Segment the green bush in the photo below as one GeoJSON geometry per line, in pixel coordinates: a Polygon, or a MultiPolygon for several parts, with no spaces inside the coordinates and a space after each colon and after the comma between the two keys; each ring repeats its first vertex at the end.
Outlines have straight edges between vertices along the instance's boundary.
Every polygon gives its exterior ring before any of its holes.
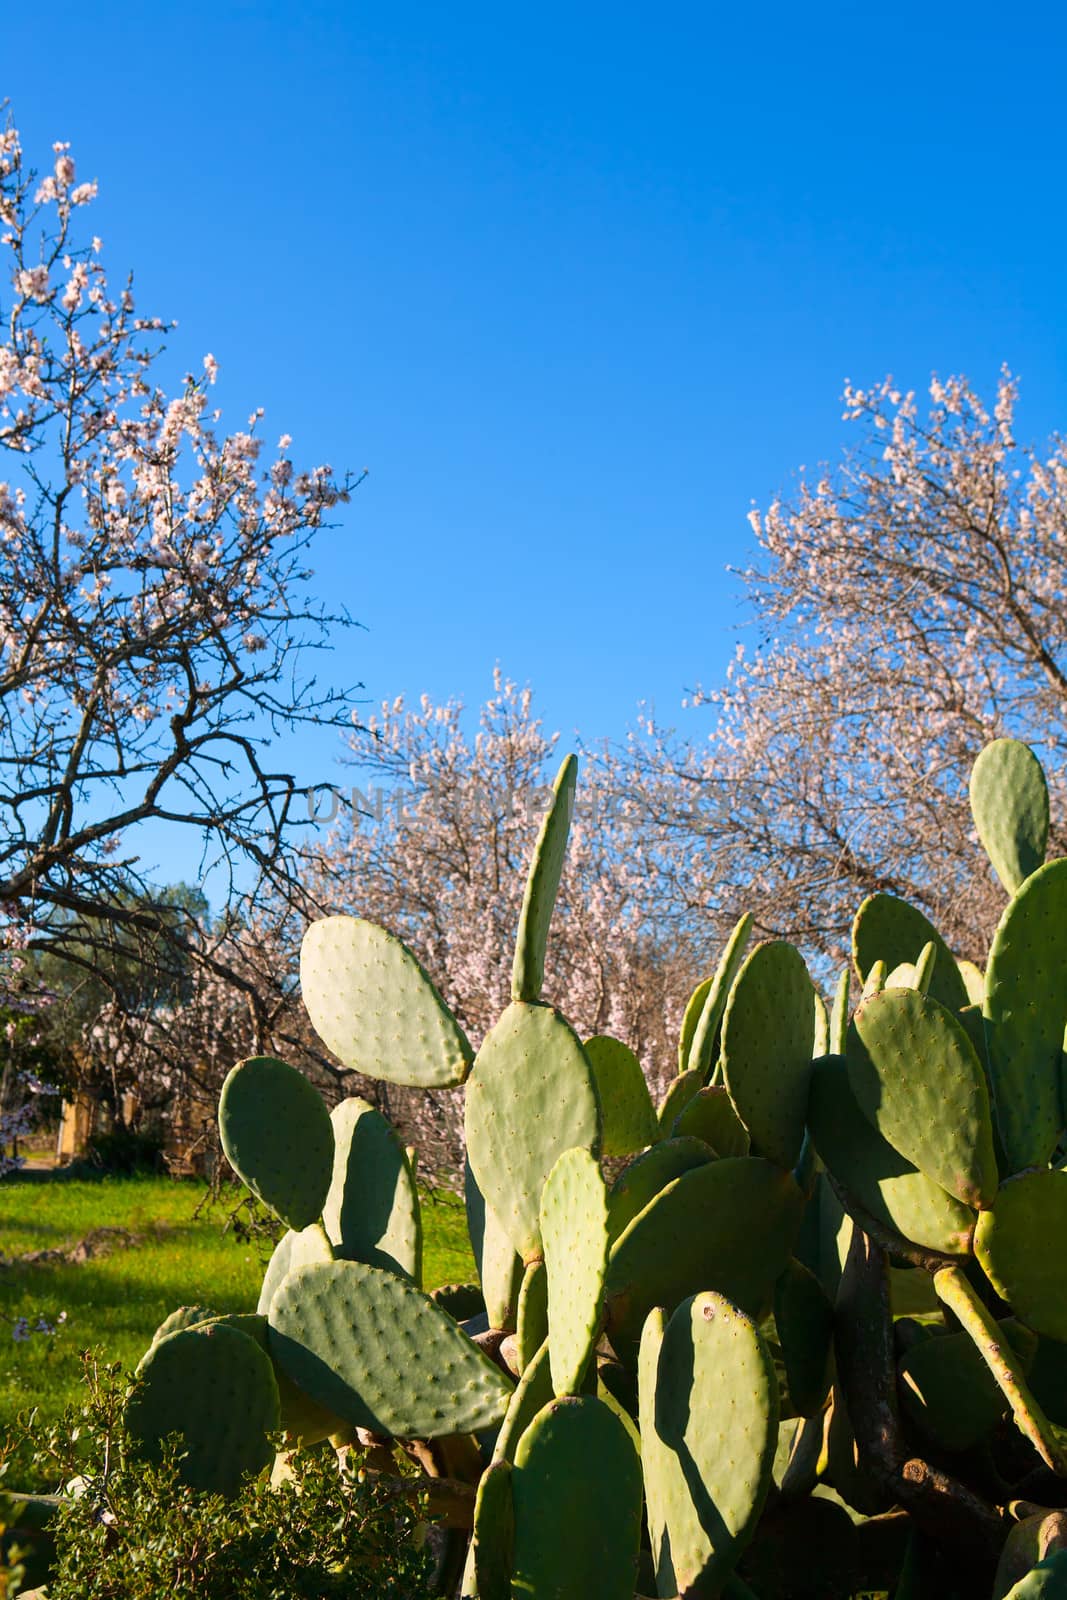
{"type": "MultiPolygon", "coordinates": [[[[419,1499],[405,1484],[388,1484],[343,1463],[329,1446],[302,1452],[292,1460],[292,1478],[273,1487],[263,1478],[248,1480],[239,1495],[229,1499],[191,1489],[181,1480],[177,1440],[158,1465],[147,1464],[130,1450],[121,1418],[130,1387],[118,1366],[103,1368],[86,1358],[86,1398],[57,1424],[41,1430],[31,1412],[16,1431],[33,1439],[37,1466],[58,1486],[76,1484],[76,1493],[66,1495],[44,1535],[28,1528],[0,1502],[0,1600],[17,1595],[21,1584],[46,1581],[49,1600],[262,1600],[434,1600],[433,1561],[419,1499]]],[[[25,1522],[36,1522],[31,1502],[25,1522]]]]}

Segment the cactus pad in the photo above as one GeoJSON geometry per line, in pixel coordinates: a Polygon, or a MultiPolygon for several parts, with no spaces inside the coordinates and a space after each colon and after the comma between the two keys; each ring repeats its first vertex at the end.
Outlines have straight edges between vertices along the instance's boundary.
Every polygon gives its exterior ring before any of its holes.
{"type": "Polygon", "coordinates": [[[617,1239],[633,1219],[672,1181],[695,1167],[705,1165],[714,1160],[716,1154],[701,1138],[673,1136],[653,1146],[629,1165],[618,1176],[608,1194],[609,1229],[612,1240],[617,1239]]]}
{"type": "Polygon", "coordinates": [[[745,913],[733,929],[715,973],[710,981],[692,1036],[686,1067],[698,1071],[706,1082],[717,1061],[720,1030],[727,1002],[743,960],[753,924],[752,915],[745,913]]]}
{"type": "Polygon", "coordinates": [[[697,1167],[667,1185],[612,1246],[606,1282],[607,1333],[616,1354],[625,1364],[634,1362],[646,1315],[656,1305],[672,1310],[684,1298],[709,1285],[756,1317],[769,1305],[774,1285],[787,1263],[802,1217],[804,1200],[792,1177],[773,1164],[757,1158],[726,1158],[697,1167]]]}
{"type": "MultiPolygon", "coordinates": [[[[899,1365],[899,1388],[905,1412],[937,1448],[954,1451],[973,1448],[986,1437],[1009,1408],[1000,1390],[968,1333],[959,1332],[920,1339],[906,1354],[899,1365]]],[[[1016,1322],[1004,1321],[999,1324],[1005,1340],[1010,1341],[1019,1355],[1032,1354],[1037,1339],[1016,1322]]]]}
{"type": "Polygon", "coordinates": [[[286,1063],[271,1057],[256,1057],[241,1062],[230,1071],[221,1090],[218,1116],[221,1141],[226,1157],[243,1182],[291,1228],[300,1230],[320,1217],[329,1186],[333,1155],[333,1129],[325,1104],[311,1082],[286,1063]]]}
{"type": "Polygon", "coordinates": [[[464,1191],[468,1232],[479,1273],[479,1280],[490,1327],[511,1331],[515,1329],[517,1312],[523,1276],[523,1263],[494,1213],[488,1209],[472,1172],[468,1158],[465,1162],[464,1191]]]}
{"type": "Polygon", "coordinates": [[[520,1375],[548,1337],[548,1275],[545,1261],[532,1261],[525,1270],[519,1297],[516,1332],[517,1370],[520,1375]]]}
{"type": "Polygon", "coordinates": [[[703,1086],[703,1076],[693,1068],[675,1077],[668,1085],[656,1111],[659,1135],[662,1139],[668,1137],[677,1118],[703,1086]]]}
{"type": "Polygon", "coordinates": [[[860,979],[864,984],[876,963],[882,959],[889,971],[903,963],[915,964],[928,941],[933,942],[937,952],[929,993],[949,1009],[955,1011],[967,1003],[966,989],[952,954],[924,914],[904,901],[884,894],[875,894],[862,903],[854,920],[852,932],[853,957],[860,979]]]}
{"type": "Polygon", "coordinates": [[[603,1119],[602,1154],[606,1157],[619,1157],[637,1153],[653,1143],[659,1135],[657,1119],[647,1084],[638,1059],[626,1044],[609,1037],[595,1036],[586,1041],[583,1048],[595,1079],[603,1119]]]}
{"type": "Polygon", "coordinates": [[[220,1314],[215,1310],[197,1305],[182,1306],[168,1315],[156,1330],[152,1337],[150,1348],[169,1335],[214,1319],[220,1314]]]}
{"type": "Polygon", "coordinates": [[[750,1142],[748,1132],[738,1116],[725,1086],[717,1085],[699,1091],[685,1106],[674,1122],[671,1132],[673,1138],[689,1136],[701,1139],[719,1156],[743,1156],[749,1153],[750,1142]]]}
{"type": "Polygon", "coordinates": [[[1054,1340],[1067,1341],[1067,1261],[1060,1243],[1067,1235],[1067,1172],[1047,1169],[1015,1177],[1001,1187],[992,1210],[981,1214],[975,1236],[975,1254],[997,1293],[1009,1304],[1015,1315],[1031,1329],[1054,1340]]]}
{"type": "Polygon", "coordinates": [[[413,953],[401,941],[369,921],[348,916],[332,916],[311,924],[304,937],[299,958],[302,996],[312,1024],[325,1045],[347,1067],[370,1077],[421,1088],[445,1088],[464,1082],[473,1056],[467,1039],[413,953]]]}
{"type": "Polygon", "coordinates": [[[860,1006],[849,1034],[846,1057],[850,1087],[867,1120],[913,1165],[966,1205],[977,1208],[991,1206],[998,1185],[989,1097],[985,1076],[964,1027],[944,1006],[913,989],[888,989],[860,1006]]]}
{"type": "Polygon", "coordinates": [[[511,1578],[514,1538],[514,1518],[511,1489],[511,1464],[506,1459],[492,1462],[480,1478],[475,1503],[473,1529],[464,1578],[460,1592],[461,1600],[511,1600],[511,1578]]]}
{"type": "Polygon", "coordinates": [[[160,1460],[162,1443],[169,1434],[181,1434],[185,1452],[179,1465],[182,1478],[193,1487],[228,1495],[235,1494],[245,1473],[258,1473],[272,1462],[275,1450],[267,1435],[280,1429],[279,1393],[271,1363],[255,1340],[232,1327],[196,1325],[171,1334],[151,1347],[141,1366],[138,1385],[127,1404],[125,1420],[129,1434],[149,1460],[160,1460]]]}
{"type": "Polygon", "coordinates": [[[713,982],[713,977],[709,976],[698,984],[689,997],[685,1009],[678,1044],[678,1075],[684,1074],[689,1068],[689,1061],[694,1036],[713,982]]]}
{"type": "Polygon", "coordinates": [[[1037,1564],[1004,1595],[1004,1600],[1067,1600],[1067,1550],[1060,1549],[1037,1564]]]}
{"type": "Polygon", "coordinates": [[[1049,827],[1049,793],[1041,764],[1028,746],[1014,739],[1002,738],[985,745],[975,761],[970,776],[970,803],[978,835],[1006,892],[1011,896],[1045,861],[1049,827]]]}
{"type": "Polygon", "coordinates": [[[585,1150],[573,1149],[563,1152],[549,1175],[542,1195],[540,1219],[548,1281],[548,1314],[550,1361],[555,1396],[578,1393],[598,1334],[609,1241],[607,1198],[598,1162],[585,1150]]]}
{"type": "Polygon", "coordinates": [[[520,1440],[533,1419],[553,1398],[548,1346],[547,1340],[526,1366],[521,1378],[511,1396],[493,1451],[493,1459],[513,1460],[520,1440]]]}
{"type": "Polygon", "coordinates": [[[541,999],[548,933],[563,868],[573,808],[577,775],[577,758],[569,754],[563,761],[554,783],[552,801],[542,823],[528,875],[521,912],[512,972],[512,1000],[535,1003],[541,999]]]}
{"type": "Polygon", "coordinates": [[[757,946],[742,967],[733,986],[723,1019],[722,1048],[726,1082],[732,1102],[749,1133],[755,1151],[789,1170],[796,1164],[802,1144],[815,1030],[814,992],[803,958],[793,946],[778,940],[757,946]]]}
{"type": "Polygon", "coordinates": [[[985,1014],[990,1075],[999,1134],[1010,1173],[1048,1162],[1063,1126],[1059,1079],[1067,1005],[1067,858],[1049,862],[1030,876],[1008,904],[995,933],[986,970],[985,1014]]]}
{"type": "Polygon", "coordinates": [[[828,1057],[814,1064],[809,1101],[808,1125],[818,1156],[849,1201],[901,1240],[901,1253],[907,1254],[906,1240],[924,1250],[952,1257],[969,1255],[972,1246],[976,1214],[922,1173],[882,1137],[862,1113],[852,1093],[845,1062],[839,1057],[828,1057]]]}
{"type": "Polygon", "coordinates": [[[465,1122],[468,1157],[479,1189],[524,1262],[541,1254],[539,1207],[545,1180],[562,1151],[575,1147],[597,1152],[599,1146],[600,1112],[593,1075],[576,1036],[558,1012],[547,1006],[513,1002],[484,1040],[467,1085],[465,1122]]]}
{"type": "Polygon", "coordinates": [[[649,1316],[641,1341],[639,1375],[642,1464],[658,1594],[663,1595],[717,1595],[753,1533],[771,1483],[778,1428],[778,1394],[772,1359],[754,1324],[721,1294],[703,1293],[681,1303],[668,1323],[658,1309],[649,1316]]]}
{"type": "Polygon", "coordinates": [[[390,1268],[421,1282],[422,1229],[421,1211],[413,1173],[400,1139],[385,1118],[365,1100],[353,1097],[339,1103],[330,1115],[334,1131],[334,1156],[332,1180],[323,1209],[323,1223],[338,1256],[390,1268]]]}
{"type": "Polygon", "coordinates": [[[336,1261],[300,1268],[288,1276],[273,1300],[270,1313],[270,1348],[273,1358],[307,1395],[351,1425],[404,1437],[432,1438],[491,1427],[502,1419],[512,1387],[504,1376],[430,1298],[391,1271],[356,1262],[336,1261]]]}
{"type": "Polygon", "coordinates": [[[818,1278],[797,1259],[791,1259],[774,1288],[774,1318],[785,1366],[790,1398],[799,1416],[813,1417],[822,1407],[830,1388],[833,1372],[833,1307],[818,1278]]]}
{"type": "Polygon", "coordinates": [[[641,1469],[636,1450],[624,1425],[608,1406],[593,1396],[554,1399],[538,1414],[525,1432],[516,1451],[512,1480],[515,1526],[512,1595],[558,1600],[633,1600],[641,1524],[641,1469]]]}

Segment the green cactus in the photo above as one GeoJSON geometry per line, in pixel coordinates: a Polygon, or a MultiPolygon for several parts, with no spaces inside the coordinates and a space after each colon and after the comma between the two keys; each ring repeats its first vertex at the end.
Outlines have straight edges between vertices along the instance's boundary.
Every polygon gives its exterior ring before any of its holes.
{"type": "Polygon", "coordinates": [[[159,1460],[164,1439],[176,1433],[182,1440],[181,1476],[193,1487],[232,1496],[246,1473],[258,1473],[273,1460],[274,1448],[268,1436],[281,1428],[279,1392],[271,1362],[255,1339],[234,1328],[217,1324],[187,1326],[154,1342],[140,1364],[137,1386],[126,1408],[126,1427],[146,1458],[159,1460]]]}
{"type": "Polygon", "coordinates": [[[978,835],[1008,895],[1014,895],[1026,879],[1044,863],[1049,829],[1049,794],[1041,764],[1027,745],[1013,739],[1001,738],[987,745],[975,760],[970,779],[970,802],[978,835]]]}
{"type": "Polygon", "coordinates": [[[605,1157],[618,1157],[636,1154],[652,1144],[659,1136],[658,1123],[648,1086],[637,1057],[624,1043],[606,1036],[595,1036],[586,1040],[583,1047],[594,1077],[602,1115],[601,1154],[605,1157]]]}
{"type": "Polygon", "coordinates": [[[545,1179],[561,1153],[575,1147],[598,1152],[600,1136],[600,1112],[594,1076],[577,1037],[559,1013],[546,1006],[513,1001],[483,1042],[467,1084],[465,1119],[468,1157],[480,1191],[525,1263],[541,1254],[539,1207],[545,1179]]]}
{"type": "Polygon", "coordinates": [[[721,1294],[703,1293],[682,1302],[668,1321],[661,1309],[650,1312],[641,1337],[639,1372],[642,1465],[658,1594],[663,1595],[717,1595],[753,1532],[771,1483],[778,1427],[778,1394],[772,1359],[753,1322],[721,1294]]]}
{"type": "Polygon", "coordinates": [[[541,998],[548,933],[563,868],[574,802],[577,774],[577,759],[572,755],[565,758],[554,783],[552,801],[541,826],[527,880],[516,943],[512,979],[513,1001],[538,1002],[541,998]]]}
{"type": "Polygon", "coordinates": [[[693,1028],[685,1069],[698,1071],[706,1082],[718,1061],[720,1028],[731,991],[741,967],[753,925],[752,914],[745,913],[733,929],[715,973],[710,981],[693,1028]]]}
{"type": "Polygon", "coordinates": [[[903,901],[884,894],[875,894],[862,903],[854,920],[852,934],[853,959],[861,982],[865,984],[873,968],[881,960],[889,971],[903,963],[915,964],[928,943],[934,943],[936,954],[933,972],[928,992],[950,1010],[957,1010],[967,1003],[966,989],[954,958],[942,939],[922,912],[903,901]]]}
{"type": "Polygon", "coordinates": [[[492,1427],[502,1420],[512,1388],[501,1372],[477,1349],[443,1310],[409,1283],[388,1270],[350,1261],[334,1261],[303,1267],[289,1274],[273,1299],[269,1315],[270,1352],[279,1365],[307,1395],[351,1425],[401,1437],[433,1438],[492,1427]]]}
{"type": "Polygon", "coordinates": [[[799,1157],[804,1134],[809,1078],[814,1051],[815,1017],[812,984],[802,957],[791,945],[778,941],[759,945],[743,964],[732,989],[723,1020],[722,1045],[725,1078],[731,1101],[748,1132],[755,1151],[791,1171],[799,1157]]]}
{"type": "Polygon", "coordinates": [[[550,1365],[556,1397],[578,1393],[599,1332],[609,1241],[607,1196],[599,1165],[586,1150],[565,1150],[547,1178],[542,1195],[540,1217],[546,1269],[550,1365]]]}
{"type": "Polygon", "coordinates": [[[223,1084],[219,1105],[219,1128],[224,1154],[245,1183],[292,1229],[300,1230],[320,1218],[329,1187],[334,1145],[333,1128],[324,1101],[307,1079],[281,1060],[258,1056],[235,1065],[223,1084]]]}
{"type": "Polygon", "coordinates": [[[857,1012],[845,1047],[849,1085],[860,1109],[890,1144],[928,1177],[973,1209],[990,1207],[998,1185],[989,1097],[985,1075],[964,1028],[941,1004],[914,989],[889,989],[865,1002],[857,1012]]]}
{"type": "Polygon", "coordinates": [[[392,1268],[421,1284],[422,1230],[421,1213],[414,1175],[400,1139],[383,1116],[364,1099],[350,1098],[337,1105],[331,1114],[334,1133],[334,1158],[331,1184],[322,1209],[323,1224],[337,1256],[392,1268]]]}
{"type": "MultiPolygon", "coordinates": [[[[478,1600],[634,1600],[635,1587],[667,1597],[783,1595],[799,1562],[807,1593],[855,1593],[923,1583],[924,1551],[943,1543],[961,1594],[987,1597],[1002,1546],[994,1599],[1064,1592],[1066,1559],[1040,1506],[1066,1506],[1067,1398],[1067,1055],[1067,861],[1047,862],[1044,776],[1026,747],[1002,740],[977,763],[971,790],[979,832],[1010,895],[985,968],[955,957],[919,910],[882,893],[864,901],[853,924],[853,954],[863,996],[853,1018],[847,968],[827,1012],[798,951],[782,941],[747,949],[752,918],[739,921],[715,972],[695,990],[682,1023],[677,1074],[655,1112],[640,1064],[623,1042],[596,1036],[582,1046],[562,1011],[541,1001],[548,938],[574,800],[575,763],[563,763],[528,875],[513,970],[514,998],[473,1056],[462,1030],[412,953],[390,934],[354,917],[331,917],[309,929],[300,960],[305,1002],[320,1037],[347,1067],[418,1089],[465,1088],[466,1216],[480,1282],[421,1292],[421,1210],[412,1162],[386,1120],[366,1100],[344,1099],[330,1114],[310,1082],[273,1057],[242,1063],[225,1082],[219,1108],[223,1145],[236,1171],[288,1227],[267,1265],[256,1313],[184,1307],[162,1323],[142,1361],[126,1417],[138,1449],[153,1455],[168,1432],[184,1437],[187,1481],[229,1493],[272,1460],[272,1437],[363,1452],[376,1472],[416,1458],[455,1522],[474,1523],[458,1594],[478,1600]]],[[[451,1528],[448,1591],[454,1600],[463,1533],[451,1528]]]]}
{"type": "Polygon", "coordinates": [[[638,1558],[642,1503],[640,1462],[629,1432],[609,1406],[591,1395],[551,1400],[530,1423],[517,1447],[511,1479],[515,1529],[512,1595],[557,1600],[633,1600],[638,1558]]]}
{"type": "Polygon", "coordinates": [[[467,1039],[416,958],[401,941],[368,921],[348,916],[332,916],[311,924],[305,935],[300,954],[301,992],[311,1022],[326,1046],[344,1065],[369,1077],[427,1089],[449,1087],[465,1081],[473,1055],[467,1039]]]}
{"type": "Polygon", "coordinates": [[[1060,1076],[1067,1007],[1067,985],[1063,981],[1067,961],[1067,858],[1049,862],[1025,881],[1009,903],[995,933],[986,970],[985,1016],[990,1077],[1000,1136],[1010,1174],[1048,1163],[1054,1151],[1065,1122],[1060,1092],[1060,1076]]]}

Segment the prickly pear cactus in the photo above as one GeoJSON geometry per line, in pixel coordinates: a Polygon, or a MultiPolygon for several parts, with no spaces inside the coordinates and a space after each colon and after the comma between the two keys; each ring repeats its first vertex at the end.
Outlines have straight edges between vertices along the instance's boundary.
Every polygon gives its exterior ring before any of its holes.
{"type": "Polygon", "coordinates": [[[1067,1514],[1067,1076],[1067,861],[1047,861],[1048,787],[1032,751],[1000,740],[977,760],[971,792],[977,827],[1009,899],[985,963],[952,953],[920,909],[879,893],[860,906],[853,928],[854,976],[818,973],[829,1007],[792,944],[751,942],[752,917],[736,924],[714,973],[697,986],[682,1023],[676,1074],[655,1109],[638,1058],[614,1038],[581,1039],[541,993],[575,794],[576,762],[563,763],[533,856],[517,934],[511,1002],[474,1054],[429,976],[399,938],[360,919],[333,916],[307,930],[301,965],[304,998],[318,1035],[348,1069],[427,1090],[463,1085],[467,1142],[466,1213],[480,1283],[423,1288],[420,1196],[409,1157],[381,1113],[356,1096],[328,1109],[312,1084],[282,1061],[259,1057],[233,1069],[219,1103],[223,1146],[235,1170],[285,1225],[254,1310],[224,1318],[199,1305],[172,1313],[145,1354],[127,1414],[133,1446],[150,1456],[176,1431],[188,1483],[227,1494],[285,1450],[330,1442],[408,1489],[413,1462],[442,1519],[441,1593],[470,1600],[630,1600],[644,1596],[824,1600],[869,1592],[968,1598],[1064,1594],[1067,1514]]]}

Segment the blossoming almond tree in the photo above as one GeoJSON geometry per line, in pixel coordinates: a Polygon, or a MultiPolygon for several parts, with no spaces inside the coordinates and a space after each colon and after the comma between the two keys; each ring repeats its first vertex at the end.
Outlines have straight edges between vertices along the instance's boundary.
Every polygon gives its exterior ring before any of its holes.
{"type": "MultiPolygon", "coordinates": [[[[991,408],[963,377],[931,382],[928,409],[887,382],[869,391],[847,388],[844,416],[860,430],[859,449],[753,519],[758,557],[743,574],[760,638],[755,651],[739,650],[726,686],[696,696],[718,711],[718,725],[700,748],[654,728],[638,759],[642,787],[658,796],[661,850],[673,885],[706,891],[714,904],[746,892],[770,931],[843,958],[851,914],[864,895],[883,890],[923,906],[962,955],[981,957],[1004,900],[976,851],[966,792],[970,764],[987,739],[1008,733],[1038,746],[1051,783],[1061,783],[1067,743],[1067,443],[1056,437],[1041,455],[1015,438],[1016,383],[1004,373],[991,408]]],[[[1051,816],[1063,815],[1063,798],[1053,800],[1051,816]]]]}
{"type": "Polygon", "coordinates": [[[350,694],[320,686],[305,664],[348,619],[317,604],[309,592],[308,545],[354,486],[325,467],[297,469],[286,436],[269,452],[258,411],[244,429],[224,434],[208,397],[218,369],[212,356],[168,398],[156,377],[168,330],[160,320],[137,315],[130,283],[109,287],[99,238],[84,238],[81,223],[97,185],[80,179],[69,147],[56,144],[52,170],[41,178],[27,167],[17,130],[9,124],[0,139],[0,415],[0,905],[16,906],[42,942],[84,961],[85,928],[164,931],[225,973],[223,939],[205,945],[192,925],[156,917],[140,857],[138,825],[155,820],[192,832],[203,842],[203,871],[228,887],[227,917],[243,926],[262,893],[295,894],[299,872],[297,831],[307,812],[277,760],[285,735],[302,723],[351,727],[350,694]]]}

